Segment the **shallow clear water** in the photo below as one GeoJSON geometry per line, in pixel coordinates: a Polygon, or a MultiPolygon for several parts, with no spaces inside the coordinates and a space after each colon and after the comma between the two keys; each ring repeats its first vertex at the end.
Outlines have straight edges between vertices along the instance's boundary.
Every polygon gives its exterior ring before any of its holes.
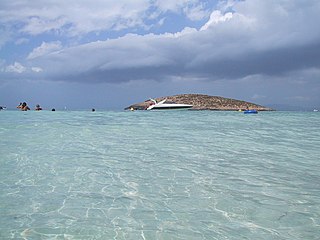
{"type": "Polygon", "coordinates": [[[320,231],[320,114],[311,112],[261,112],[255,116],[236,112],[189,111],[149,112],[140,111],[132,112],[86,112],[82,111],[58,112],[45,111],[37,112],[1,111],[0,116],[0,239],[233,239],[319,239],[320,231]]]}

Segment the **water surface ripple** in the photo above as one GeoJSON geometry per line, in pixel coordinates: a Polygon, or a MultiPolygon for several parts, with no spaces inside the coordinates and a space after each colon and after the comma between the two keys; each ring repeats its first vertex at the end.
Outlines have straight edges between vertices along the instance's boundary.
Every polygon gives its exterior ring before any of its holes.
{"type": "Polygon", "coordinates": [[[187,111],[153,112],[87,112],[81,111],[59,112],[35,112],[1,111],[0,119],[0,239],[287,239],[320,239],[320,166],[319,162],[320,136],[320,114],[303,112],[262,112],[257,115],[247,115],[235,112],[187,111]]]}

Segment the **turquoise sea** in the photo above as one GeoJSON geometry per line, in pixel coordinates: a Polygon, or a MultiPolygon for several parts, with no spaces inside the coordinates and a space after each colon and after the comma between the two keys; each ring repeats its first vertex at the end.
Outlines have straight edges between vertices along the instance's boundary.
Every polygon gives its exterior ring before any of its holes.
{"type": "Polygon", "coordinates": [[[0,239],[173,239],[320,239],[320,112],[261,112],[256,115],[247,115],[237,112],[191,111],[137,111],[133,112],[117,111],[90,112],[86,111],[24,111],[0,111],[0,239]]]}

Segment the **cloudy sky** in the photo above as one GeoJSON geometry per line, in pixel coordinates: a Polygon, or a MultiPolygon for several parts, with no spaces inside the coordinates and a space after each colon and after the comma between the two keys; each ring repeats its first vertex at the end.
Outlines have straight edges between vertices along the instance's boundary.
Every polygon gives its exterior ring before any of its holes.
{"type": "Polygon", "coordinates": [[[60,1],[56,0],[0,0],[0,105],[14,108],[20,101],[27,101],[31,107],[38,103],[47,109],[52,108],[86,109],[94,107],[98,109],[122,109],[132,103],[143,101],[149,98],[185,93],[197,93],[234,98],[266,105],[280,104],[320,109],[320,0],[202,0],[79,0],[60,1]]]}

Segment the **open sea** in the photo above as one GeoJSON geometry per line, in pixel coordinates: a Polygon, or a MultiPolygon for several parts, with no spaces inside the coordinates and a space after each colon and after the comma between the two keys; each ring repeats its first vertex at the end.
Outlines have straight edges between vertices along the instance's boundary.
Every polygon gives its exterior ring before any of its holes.
{"type": "Polygon", "coordinates": [[[81,111],[0,111],[0,239],[113,239],[118,240],[123,239],[233,239],[289,239],[320,239],[320,112],[260,112],[254,115],[246,115],[240,112],[192,111],[103,111],[99,112],[81,111]]]}

